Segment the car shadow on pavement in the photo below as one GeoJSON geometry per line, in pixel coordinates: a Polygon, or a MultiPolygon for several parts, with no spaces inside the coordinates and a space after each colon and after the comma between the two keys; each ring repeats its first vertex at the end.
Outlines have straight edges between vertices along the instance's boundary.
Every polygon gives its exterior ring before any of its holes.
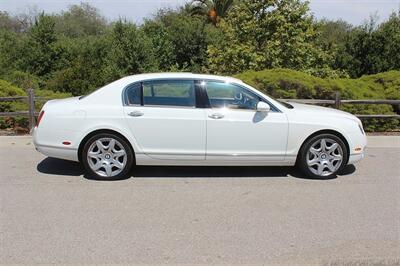
{"type": "MultiPolygon", "coordinates": [[[[287,177],[289,176],[302,179],[310,179],[295,167],[260,166],[210,166],[206,167],[198,166],[137,166],[132,172],[132,176],[136,178],[233,178],[270,177],[287,177]]],[[[349,165],[339,173],[340,176],[353,174],[356,169],[354,165],[349,165]]],[[[330,179],[335,179],[335,177],[330,179]]]]}
{"type": "Polygon", "coordinates": [[[239,178],[258,177],[285,177],[290,175],[293,176],[301,176],[302,174],[293,167],[274,167],[252,166],[206,166],[208,167],[200,166],[139,166],[132,170],[132,175],[136,178],[222,178],[235,177],[239,178]]]}
{"type": "Polygon", "coordinates": [[[37,170],[42,173],[47,174],[55,175],[72,176],[80,176],[84,174],[84,169],[82,165],[78,162],[64,160],[53,158],[48,157],[43,160],[37,165],[37,170]]]}
{"type": "MultiPolygon", "coordinates": [[[[131,177],[138,178],[238,178],[261,177],[286,177],[290,176],[302,179],[309,179],[295,167],[275,167],[253,166],[222,166],[210,166],[206,167],[202,166],[137,166],[132,170],[131,177]]],[[[81,163],[52,158],[46,158],[37,165],[37,171],[45,174],[69,176],[79,176],[83,175],[86,179],[83,166],[80,164],[81,163]]],[[[355,172],[356,169],[354,165],[349,165],[338,175],[349,175],[355,172]]]]}

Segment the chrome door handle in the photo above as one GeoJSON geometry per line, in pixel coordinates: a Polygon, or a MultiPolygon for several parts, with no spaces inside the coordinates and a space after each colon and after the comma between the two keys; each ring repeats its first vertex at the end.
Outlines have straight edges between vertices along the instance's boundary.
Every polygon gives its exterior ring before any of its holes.
{"type": "Polygon", "coordinates": [[[216,113],[209,115],[210,118],[215,119],[220,119],[224,118],[224,115],[219,113],[216,113]]]}
{"type": "Polygon", "coordinates": [[[133,111],[127,114],[130,116],[135,117],[139,117],[144,115],[145,114],[140,111],[133,111]]]}

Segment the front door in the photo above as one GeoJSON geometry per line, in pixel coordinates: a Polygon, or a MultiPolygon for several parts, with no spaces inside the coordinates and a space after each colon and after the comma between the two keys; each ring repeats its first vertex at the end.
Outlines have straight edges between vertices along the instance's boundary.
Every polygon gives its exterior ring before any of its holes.
{"type": "Polygon", "coordinates": [[[125,92],[126,104],[124,108],[125,116],[132,133],[143,153],[155,159],[186,160],[205,160],[206,136],[206,126],[205,113],[204,109],[196,109],[196,96],[194,84],[193,80],[157,80],[133,84],[125,92]]]}
{"type": "Polygon", "coordinates": [[[288,122],[285,114],[274,108],[269,112],[265,113],[256,111],[256,107],[259,101],[264,100],[258,95],[244,87],[238,85],[227,83],[210,81],[202,83],[206,88],[211,108],[206,109],[207,115],[207,137],[206,160],[211,162],[227,164],[229,162],[233,164],[253,164],[259,162],[259,164],[281,161],[285,160],[288,132],[288,122]]]}

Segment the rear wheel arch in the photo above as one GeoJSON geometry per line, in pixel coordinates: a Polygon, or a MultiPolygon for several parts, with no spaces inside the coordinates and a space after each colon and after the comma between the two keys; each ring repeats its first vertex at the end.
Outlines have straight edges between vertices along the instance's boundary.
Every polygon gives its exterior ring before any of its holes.
{"type": "Polygon", "coordinates": [[[325,134],[331,134],[341,139],[346,146],[347,152],[347,161],[344,163],[347,164],[348,162],[348,160],[350,156],[350,147],[348,142],[344,135],[339,132],[334,130],[327,129],[325,130],[320,130],[313,133],[306,138],[302,143],[298,152],[296,160],[296,165],[298,161],[301,151],[306,143],[312,138],[318,135],[325,134]]]}
{"type": "Polygon", "coordinates": [[[135,151],[130,141],[122,134],[114,130],[106,129],[97,129],[99,130],[95,130],[89,133],[84,137],[80,143],[78,150],[78,156],[79,162],[82,162],[82,155],[83,149],[87,141],[92,137],[98,134],[103,134],[105,133],[112,134],[116,135],[121,138],[127,142],[132,152],[134,159],[134,164],[136,161],[135,151]]]}

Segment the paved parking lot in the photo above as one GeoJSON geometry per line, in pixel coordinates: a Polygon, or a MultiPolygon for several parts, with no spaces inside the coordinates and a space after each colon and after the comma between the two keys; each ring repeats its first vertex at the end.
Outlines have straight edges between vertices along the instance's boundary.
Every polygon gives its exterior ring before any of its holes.
{"type": "Polygon", "coordinates": [[[354,167],[350,167],[335,180],[306,180],[294,169],[287,167],[140,167],[134,171],[134,177],[123,181],[111,182],[92,181],[82,177],[83,171],[79,164],[44,157],[35,151],[29,137],[0,137],[0,264],[30,263],[116,263],[120,264],[139,263],[278,263],[285,264],[296,262],[300,264],[359,263],[400,263],[400,137],[370,137],[366,159],[354,167]]]}

